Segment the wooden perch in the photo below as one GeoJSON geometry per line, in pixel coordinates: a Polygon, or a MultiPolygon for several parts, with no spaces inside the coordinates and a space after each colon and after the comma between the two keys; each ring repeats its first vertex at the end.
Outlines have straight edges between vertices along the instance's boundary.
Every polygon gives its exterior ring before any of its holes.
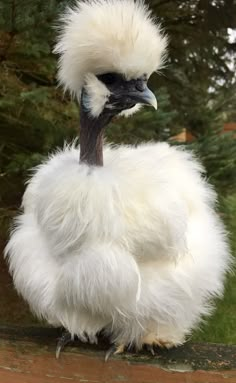
{"type": "Polygon", "coordinates": [[[109,346],[108,341],[101,337],[98,345],[89,345],[77,342],[68,347],[63,351],[59,360],[55,359],[55,350],[57,338],[61,335],[61,329],[57,329],[33,327],[14,327],[0,326],[0,383],[40,383],[57,382],[110,383],[114,382],[151,383],[186,383],[205,383],[236,382],[236,346],[229,346],[217,344],[188,343],[181,347],[170,350],[157,349],[154,357],[145,352],[137,353],[128,352],[123,355],[113,357],[105,364],[104,359],[105,351],[109,346]]]}

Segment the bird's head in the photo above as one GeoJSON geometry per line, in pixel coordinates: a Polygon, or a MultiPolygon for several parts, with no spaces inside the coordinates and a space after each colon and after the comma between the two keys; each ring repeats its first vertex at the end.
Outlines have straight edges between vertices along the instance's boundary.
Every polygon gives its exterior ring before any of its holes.
{"type": "Polygon", "coordinates": [[[104,114],[112,116],[119,114],[130,115],[139,109],[141,105],[146,104],[157,107],[156,98],[146,85],[151,74],[159,69],[163,62],[167,41],[166,37],[162,34],[160,28],[151,14],[148,8],[142,1],[128,0],[91,0],[89,1],[78,1],[75,7],[66,11],[62,18],[61,32],[54,51],[60,55],[58,76],[61,84],[68,90],[77,97],[82,109],[95,119],[104,114]]]}

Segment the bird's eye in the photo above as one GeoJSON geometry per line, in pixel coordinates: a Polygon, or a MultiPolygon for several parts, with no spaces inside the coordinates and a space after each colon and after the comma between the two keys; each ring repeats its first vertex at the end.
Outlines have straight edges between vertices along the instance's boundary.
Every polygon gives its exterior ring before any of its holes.
{"type": "Polygon", "coordinates": [[[111,85],[118,81],[119,79],[119,75],[115,73],[104,73],[106,74],[99,75],[97,76],[99,80],[103,82],[106,85],[111,85]]]}

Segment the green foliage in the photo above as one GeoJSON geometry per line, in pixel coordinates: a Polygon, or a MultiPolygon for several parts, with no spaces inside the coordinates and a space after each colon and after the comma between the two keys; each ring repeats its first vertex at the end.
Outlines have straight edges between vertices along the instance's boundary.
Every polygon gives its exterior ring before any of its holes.
{"type": "Polygon", "coordinates": [[[0,202],[2,206],[9,207],[19,203],[29,169],[41,162],[43,157],[57,146],[62,146],[65,138],[70,139],[76,135],[76,121],[78,114],[76,106],[67,98],[63,97],[60,90],[56,88],[56,82],[55,78],[56,70],[55,58],[51,54],[54,37],[54,32],[52,25],[55,21],[63,1],[41,1],[5,0],[0,2],[0,125],[0,202]]]}
{"type": "MultiPolygon", "coordinates": [[[[179,122],[189,130],[196,133],[200,130],[202,133],[202,119],[207,110],[208,101],[223,93],[227,104],[228,92],[233,88],[235,93],[235,89],[236,42],[229,40],[229,28],[236,28],[236,5],[235,1],[231,0],[226,1],[222,0],[190,0],[186,1],[180,0],[153,0],[151,3],[155,12],[158,16],[169,37],[170,42],[168,55],[167,66],[165,71],[166,77],[156,80],[166,85],[171,96],[171,102],[175,109],[179,111],[179,122]],[[212,93],[208,94],[211,88],[212,93]]],[[[235,109],[235,100],[234,105],[231,109],[235,109]]]]}
{"type": "MultiPolygon", "coordinates": [[[[235,264],[232,272],[227,281],[224,294],[224,299],[217,302],[217,307],[213,316],[204,323],[199,330],[194,333],[191,339],[194,341],[223,343],[228,344],[236,344],[235,318],[236,316],[236,271],[235,264]]],[[[225,197],[221,195],[219,208],[221,215],[225,222],[229,235],[232,253],[236,261],[236,193],[234,193],[225,197]]]]}
{"type": "Polygon", "coordinates": [[[45,86],[41,87],[34,83],[27,84],[6,66],[0,74],[1,88],[0,115],[0,140],[1,144],[0,149],[0,169],[1,173],[0,182],[0,200],[3,205],[13,204],[16,197],[15,190],[22,190],[27,170],[41,161],[42,157],[57,146],[62,146],[65,138],[71,139],[75,134],[76,120],[78,114],[77,109],[74,104],[62,99],[62,96],[57,88],[45,86]],[[12,192],[12,199],[10,195],[12,192]]]}
{"type": "Polygon", "coordinates": [[[213,130],[201,136],[190,144],[186,146],[195,153],[198,158],[200,158],[207,172],[207,176],[209,180],[217,189],[219,193],[229,194],[236,190],[236,146],[235,133],[227,132],[228,133],[223,133],[216,130],[213,130]]]}
{"type": "MultiPolygon", "coordinates": [[[[227,227],[228,228],[229,236],[231,243],[232,254],[234,254],[236,258],[236,234],[235,236],[236,230],[236,218],[235,220],[236,214],[236,192],[226,196],[222,196],[221,199],[220,204],[223,217],[227,227]]],[[[236,298],[235,300],[235,305],[236,303],[236,298]]],[[[236,279],[236,274],[235,277],[236,279]]]]}

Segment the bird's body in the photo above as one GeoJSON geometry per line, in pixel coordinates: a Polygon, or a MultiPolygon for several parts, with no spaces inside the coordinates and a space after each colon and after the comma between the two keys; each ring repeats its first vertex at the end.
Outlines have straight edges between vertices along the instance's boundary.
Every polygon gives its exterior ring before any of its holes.
{"type": "Polygon", "coordinates": [[[153,333],[156,338],[171,344],[179,344],[199,321],[201,315],[209,313],[209,298],[222,293],[224,272],[227,267],[227,247],[222,239],[223,229],[212,209],[215,196],[210,187],[200,177],[201,166],[187,153],[170,147],[164,143],[143,145],[137,148],[126,147],[106,148],[104,152],[104,167],[92,167],[79,163],[79,150],[75,147],[67,147],[38,168],[27,189],[23,201],[24,213],[18,220],[18,227],[8,247],[11,257],[11,266],[16,287],[38,315],[45,317],[52,325],[62,325],[72,333],[84,338],[86,332],[92,340],[97,332],[105,328],[111,333],[113,338],[120,343],[141,345],[145,337],[153,333]]]}
{"type": "MultiPolygon", "coordinates": [[[[215,193],[203,178],[201,165],[184,150],[174,148],[165,143],[145,144],[134,148],[128,146],[104,147],[104,160],[102,154],[102,141],[103,129],[113,116],[123,111],[134,111],[138,101],[155,105],[154,96],[146,87],[146,79],[154,69],[150,60],[147,64],[148,68],[137,74],[139,55],[150,54],[157,67],[166,44],[158,28],[154,24],[142,3],[129,0],[101,0],[82,3],[67,16],[67,22],[56,50],[62,54],[60,80],[75,93],[73,77],[80,64],[80,75],[85,69],[85,62],[92,72],[79,78],[78,94],[81,105],[81,129],[80,150],[76,145],[66,146],[37,168],[27,187],[23,200],[23,214],[17,218],[16,226],[6,250],[15,285],[35,313],[55,326],[62,325],[72,334],[95,341],[97,332],[105,330],[118,347],[133,345],[140,349],[144,343],[171,346],[183,343],[187,334],[199,324],[202,316],[211,313],[211,298],[222,295],[224,278],[231,262],[223,226],[214,211],[215,193]],[[123,34],[108,39],[107,46],[101,38],[102,47],[108,49],[108,63],[104,64],[102,60],[106,60],[103,53],[96,60],[80,62],[82,53],[90,50],[92,38],[84,25],[96,27],[97,17],[106,20],[107,11],[116,20],[120,16],[125,32],[134,29],[130,45],[132,65],[124,68],[125,76],[120,75],[123,60],[117,61],[117,55],[123,55],[122,50],[115,51],[114,44],[120,46],[123,34]],[[143,36],[141,28],[141,44],[136,26],[137,21],[144,24],[143,31],[152,33],[152,47],[143,48],[143,36]],[[78,36],[72,31],[77,19],[86,21],[80,28],[83,37],[77,47],[75,43],[78,36]],[[114,58],[108,48],[110,39],[115,53],[114,58]],[[115,72],[116,61],[119,65],[115,73],[109,73],[109,64],[115,72]],[[131,18],[126,15],[130,6],[133,13],[131,18]],[[66,72],[70,60],[72,66],[70,72],[66,72]],[[87,48],[81,41],[89,42],[87,48]],[[75,60],[77,48],[79,60],[75,60]],[[101,69],[101,75],[93,74],[101,69]]],[[[128,49],[125,45],[124,54],[129,61],[128,49]]],[[[98,22],[98,33],[105,26],[98,22]]],[[[101,51],[92,51],[95,56],[101,51]]]]}

